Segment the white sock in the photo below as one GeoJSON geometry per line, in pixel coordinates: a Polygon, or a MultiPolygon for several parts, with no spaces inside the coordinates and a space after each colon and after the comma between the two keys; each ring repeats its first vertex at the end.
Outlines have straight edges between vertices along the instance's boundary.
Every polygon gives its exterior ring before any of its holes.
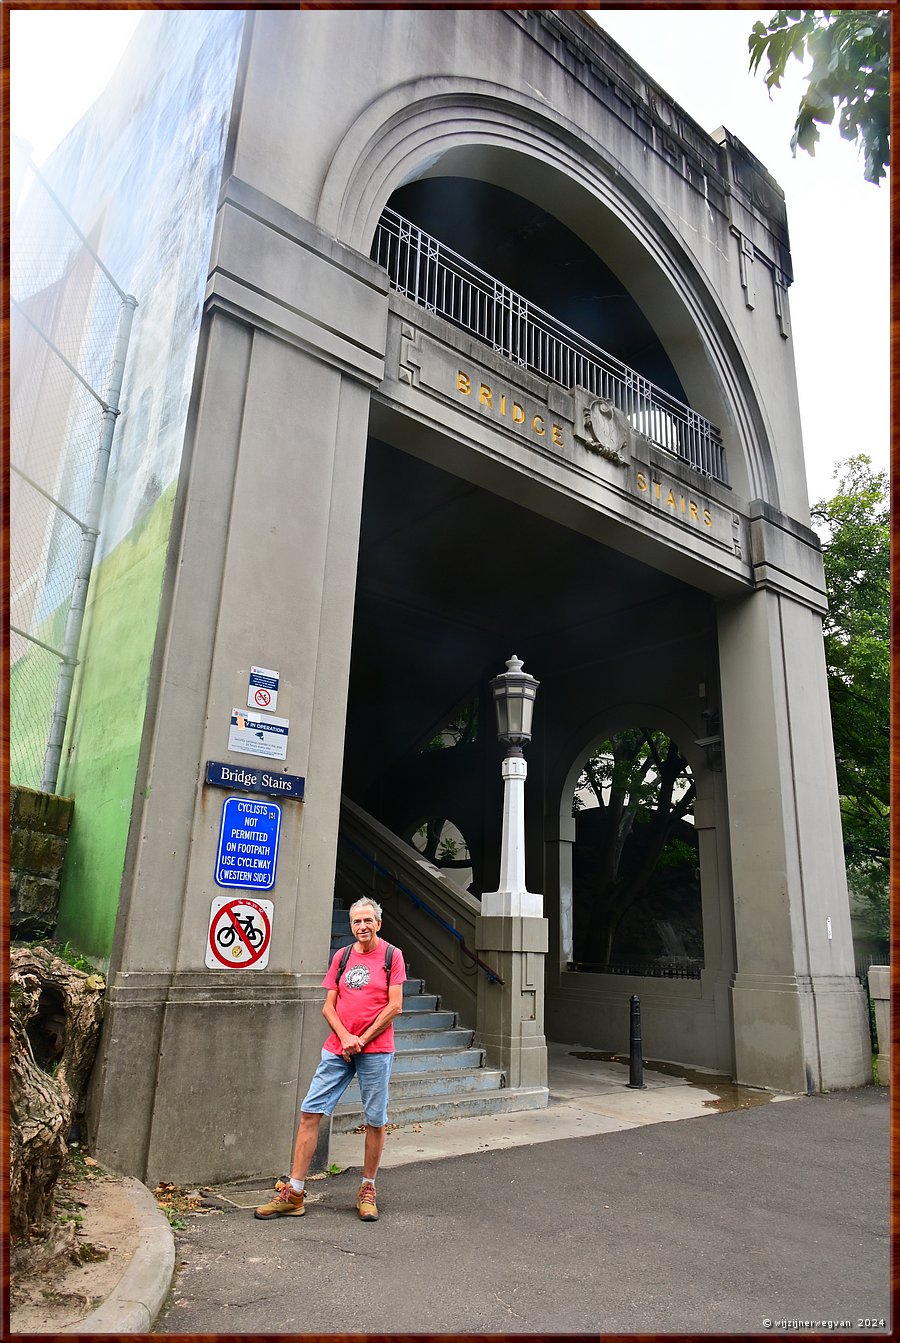
{"type": "Polygon", "coordinates": [[[305,1180],[298,1180],[291,1177],[290,1180],[290,1184],[292,1189],[295,1193],[299,1193],[303,1192],[305,1184],[305,1180]]]}

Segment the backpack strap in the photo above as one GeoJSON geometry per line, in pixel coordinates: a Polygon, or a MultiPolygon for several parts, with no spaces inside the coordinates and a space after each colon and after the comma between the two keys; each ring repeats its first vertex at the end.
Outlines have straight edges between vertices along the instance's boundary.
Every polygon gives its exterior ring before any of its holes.
{"type": "Polygon", "coordinates": [[[335,984],[338,985],[346,967],[352,948],[353,944],[349,944],[343,949],[336,974],[335,984]]]}
{"type": "MultiPolygon", "coordinates": [[[[343,949],[336,974],[335,983],[337,987],[346,967],[353,945],[354,944],[350,944],[343,949]]],[[[385,942],[385,953],[384,968],[388,984],[390,984],[392,962],[395,949],[391,944],[385,942]]]]}

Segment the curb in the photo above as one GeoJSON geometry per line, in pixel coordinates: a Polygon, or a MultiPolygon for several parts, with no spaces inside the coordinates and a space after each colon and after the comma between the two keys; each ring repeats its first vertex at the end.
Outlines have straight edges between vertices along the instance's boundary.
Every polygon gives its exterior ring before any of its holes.
{"type": "Polygon", "coordinates": [[[150,1331],[166,1299],[173,1279],[175,1259],[174,1233],[150,1190],[138,1180],[129,1177],[123,1181],[125,1191],[133,1207],[138,1225],[139,1242],[129,1264],[111,1293],[101,1305],[83,1320],[62,1330],[65,1334],[101,1334],[146,1333],[150,1331]]]}

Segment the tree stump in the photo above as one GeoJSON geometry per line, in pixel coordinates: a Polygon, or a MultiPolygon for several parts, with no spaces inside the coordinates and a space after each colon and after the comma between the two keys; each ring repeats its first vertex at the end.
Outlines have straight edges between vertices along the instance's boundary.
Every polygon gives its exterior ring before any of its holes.
{"type": "Polygon", "coordinates": [[[103,1011],[104,976],[77,970],[43,946],[13,948],[10,959],[10,1231],[14,1246],[45,1240],[47,1255],[59,1252],[61,1236],[53,1215],[55,1186],[64,1163],[71,1125],[82,1104],[85,1087],[96,1052],[103,1011]]]}

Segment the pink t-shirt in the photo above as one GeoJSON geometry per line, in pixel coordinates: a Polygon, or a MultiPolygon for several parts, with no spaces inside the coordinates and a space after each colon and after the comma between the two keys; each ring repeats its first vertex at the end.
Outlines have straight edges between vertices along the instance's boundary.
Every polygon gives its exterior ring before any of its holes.
{"type": "MultiPolygon", "coordinates": [[[[368,1028],[388,1003],[388,984],[384,969],[385,953],[385,942],[381,939],[372,951],[362,954],[352,949],[340,981],[336,985],[336,976],[343,949],[336,951],[322,985],[327,989],[338,989],[336,1008],[342,1023],[351,1034],[360,1035],[368,1028]]],[[[392,1022],[384,1031],[365,1046],[361,1052],[394,1052],[394,1033],[392,1022]]],[[[391,967],[390,983],[395,986],[406,982],[405,963],[401,952],[395,947],[391,967]]],[[[340,1040],[336,1032],[331,1032],[323,1048],[338,1055],[342,1052],[340,1040]]]]}

